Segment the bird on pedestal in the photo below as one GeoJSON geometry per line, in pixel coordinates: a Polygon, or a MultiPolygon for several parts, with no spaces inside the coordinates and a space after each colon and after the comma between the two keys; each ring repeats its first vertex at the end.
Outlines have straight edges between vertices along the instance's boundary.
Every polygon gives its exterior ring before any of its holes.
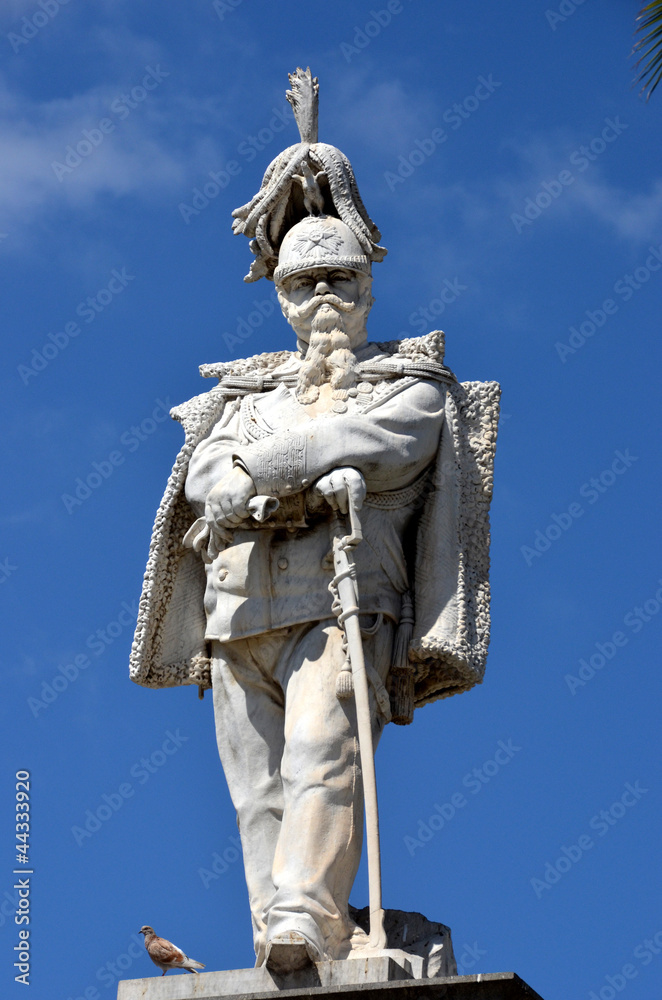
{"type": "Polygon", "coordinates": [[[190,958],[179,948],[171,942],[156,935],[152,927],[144,924],[139,933],[144,934],[145,946],[148,953],[153,962],[163,971],[163,977],[171,969],[183,969],[193,974],[197,974],[197,970],[205,968],[204,964],[198,962],[190,958]]]}

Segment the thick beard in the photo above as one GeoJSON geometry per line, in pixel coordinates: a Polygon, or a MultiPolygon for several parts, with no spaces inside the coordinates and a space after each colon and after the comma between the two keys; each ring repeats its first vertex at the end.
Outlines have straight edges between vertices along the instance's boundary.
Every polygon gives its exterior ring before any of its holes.
{"type": "Polygon", "coordinates": [[[316,311],[311,322],[311,334],[307,352],[299,373],[296,391],[297,400],[305,404],[315,402],[319,396],[319,387],[328,381],[333,389],[334,398],[344,399],[347,395],[347,390],[357,382],[356,370],[358,362],[351,348],[351,342],[345,331],[345,321],[343,313],[325,303],[316,311]]]}

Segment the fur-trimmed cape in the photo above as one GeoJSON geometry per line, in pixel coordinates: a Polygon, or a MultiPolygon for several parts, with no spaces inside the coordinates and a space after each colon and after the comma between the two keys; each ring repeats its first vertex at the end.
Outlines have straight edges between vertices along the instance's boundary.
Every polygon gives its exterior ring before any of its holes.
{"type": "MultiPolygon", "coordinates": [[[[415,623],[409,656],[416,669],[415,707],[465,690],[482,681],[489,642],[489,507],[492,494],[500,388],[496,382],[458,383],[443,363],[443,334],[436,332],[423,337],[375,345],[381,353],[377,359],[360,365],[365,377],[392,379],[408,376],[439,379],[447,384],[445,419],[439,451],[427,488],[420,500],[422,507],[417,527],[414,581],[415,623]]],[[[130,661],[131,680],[153,688],[193,684],[203,689],[210,686],[203,600],[206,573],[199,554],[181,544],[183,537],[195,518],[183,492],[188,466],[193,451],[238,396],[270,386],[270,372],[292,356],[288,351],[260,355],[237,362],[201,367],[202,374],[220,378],[217,386],[173,409],[170,414],[184,426],[186,440],[176,460],[155,520],[130,661]]]]}

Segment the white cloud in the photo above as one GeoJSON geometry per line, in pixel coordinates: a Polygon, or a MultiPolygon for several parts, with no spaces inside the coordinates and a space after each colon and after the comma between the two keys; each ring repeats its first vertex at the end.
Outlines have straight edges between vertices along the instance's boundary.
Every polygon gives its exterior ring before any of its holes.
{"type": "Polygon", "coordinates": [[[611,146],[588,159],[578,152],[585,140],[559,133],[551,137],[538,137],[526,145],[508,144],[520,161],[519,177],[500,177],[494,183],[494,190],[509,206],[506,210],[511,213],[522,213],[527,199],[535,199],[545,183],[553,185],[561,171],[569,171],[574,179],[558,195],[544,211],[544,218],[576,219],[578,208],[615,232],[618,237],[640,242],[659,239],[662,217],[662,180],[653,181],[648,191],[633,191],[611,183],[605,178],[611,146]]]}
{"type": "Polygon", "coordinates": [[[63,210],[89,210],[101,195],[137,195],[146,200],[171,199],[175,205],[191,180],[223,161],[222,151],[199,127],[190,126],[195,116],[216,124],[221,116],[221,109],[180,92],[166,64],[155,59],[135,62],[136,68],[125,83],[98,85],[71,97],[38,101],[10,88],[0,77],[0,144],[4,152],[0,169],[0,230],[10,233],[2,248],[6,250],[21,243],[28,226],[42,215],[63,210]],[[113,124],[107,135],[98,128],[104,118],[113,124]],[[146,76],[154,89],[148,92],[141,86],[146,76]]]}
{"type": "Polygon", "coordinates": [[[659,240],[662,229],[662,180],[655,181],[648,193],[633,193],[599,180],[594,181],[587,177],[574,193],[574,200],[601,221],[614,229],[619,236],[638,241],[659,240]]]}
{"type": "Polygon", "coordinates": [[[399,79],[371,83],[371,64],[366,62],[365,66],[345,73],[342,78],[340,92],[328,100],[332,107],[329,134],[323,122],[320,131],[320,141],[335,143],[328,135],[341,126],[345,135],[350,135],[356,143],[368,148],[375,154],[393,156],[393,150],[407,151],[417,137],[426,135],[430,129],[429,121],[434,119],[435,111],[428,92],[421,89],[417,91],[408,90],[399,79]]]}

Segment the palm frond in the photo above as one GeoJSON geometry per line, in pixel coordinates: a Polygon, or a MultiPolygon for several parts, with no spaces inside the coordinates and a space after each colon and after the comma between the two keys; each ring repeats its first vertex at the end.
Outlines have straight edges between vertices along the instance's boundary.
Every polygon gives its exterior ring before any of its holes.
{"type": "Polygon", "coordinates": [[[638,24],[634,33],[640,36],[633,47],[632,54],[639,55],[634,68],[639,70],[635,82],[642,84],[641,94],[646,93],[647,102],[662,78],[662,0],[654,0],[644,4],[636,20],[638,24]]]}

